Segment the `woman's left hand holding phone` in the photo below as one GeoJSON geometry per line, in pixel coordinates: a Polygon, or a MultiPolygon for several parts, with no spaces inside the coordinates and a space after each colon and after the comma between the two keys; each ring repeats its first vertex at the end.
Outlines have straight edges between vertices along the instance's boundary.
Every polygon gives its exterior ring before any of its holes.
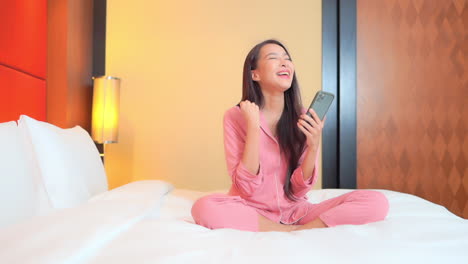
{"type": "Polygon", "coordinates": [[[308,180],[310,178],[315,167],[315,163],[318,153],[318,149],[322,132],[326,118],[326,116],[322,122],[313,109],[311,107],[308,111],[311,113],[312,117],[311,117],[306,114],[301,115],[299,119],[297,124],[300,130],[305,134],[306,138],[306,142],[308,149],[303,162],[301,165],[303,173],[304,180],[308,180]]]}
{"type": "Polygon", "coordinates": [[[326,116],[322,122],[313,109],[311,108],[308,110],[312,116],[312,117],[306,114],[302,114],[299,119],[297,124],[299,128],[304,134],[306,137],[306,143],[309,149],[317,150],[320,142],[320,139],[326,118],[326,116]]]}

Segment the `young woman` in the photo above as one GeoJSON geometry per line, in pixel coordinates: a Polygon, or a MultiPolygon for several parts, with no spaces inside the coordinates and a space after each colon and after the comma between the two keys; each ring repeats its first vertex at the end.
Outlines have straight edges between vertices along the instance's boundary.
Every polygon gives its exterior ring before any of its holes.
{"type": "Polygon", "coordinates": [[[232,180],[232,185],[228,194],[212,194],[201,198],[195,202],[192,208],[192,215],[196,223],[211,229],[228,228],[250,231],[289,231],[349,224],[357,225],[382,220],[386,217],[388,210],[388,202],[385,196],[379,192],[368,190],[356,190],[317,204],[308,203],[306,194],[317,180],[317,176],[320,138],[324,124],[311,109],[312,118],[305,114],[307,110],[302,107],[300,93],[293,62],[284,45],[275,40],[267,40],[256,45],[248,54],[243,68],[243,94],[241,103],[227,110],[224,116],[224,143],[227,167],[232,180]]]}

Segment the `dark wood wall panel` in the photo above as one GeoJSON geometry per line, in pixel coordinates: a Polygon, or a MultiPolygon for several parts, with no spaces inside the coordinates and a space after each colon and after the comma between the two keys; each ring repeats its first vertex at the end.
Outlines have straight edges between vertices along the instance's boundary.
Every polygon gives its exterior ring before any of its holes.
{"type": "Polygon", "coordinates": [[[47,13],[48,17],[47,32],[48,49],[47,68],[47,122],[63,128],[67,128],[79,125],[89,132],[91,125],[92,91],[93,49],[93,0],[68,1],[56,0],[48,0],[47,13]]]}
{"type": "Polygon", "coordinates": [[[468,58],[468,0],[357,0],[357,150],[358,188],[382,188],[414,194],[444,206],[457,215],[468,218],[468,58]]]}

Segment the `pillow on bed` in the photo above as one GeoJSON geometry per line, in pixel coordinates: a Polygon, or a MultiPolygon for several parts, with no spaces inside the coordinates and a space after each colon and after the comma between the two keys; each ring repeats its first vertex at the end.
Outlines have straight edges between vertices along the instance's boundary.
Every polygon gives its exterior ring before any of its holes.
{"type": "Polygon", "coordinates": [[[46,195],[36,167],[32,153],[27,152],[17,125],[14,121],[5,123],[0,123],[0,220],[0,228],[26,219],[35,215],[43,213],[51,210],[50,204],[46,195]]]}
{"type": "Polygon", "coordinates": [[[62,129],[51,124],[44,122],[38,121],[27,116],[22,115],[18,123],[21,130],[25,131],[29,140],[25,140],[34,152],[45,187],[54,208],[64,208],[73,207],[81,203],[86,201],[91,197],[107,190],[107,180],[104,168],[98,151],[88,132],[78,126],[68,129],[62,129]]]}

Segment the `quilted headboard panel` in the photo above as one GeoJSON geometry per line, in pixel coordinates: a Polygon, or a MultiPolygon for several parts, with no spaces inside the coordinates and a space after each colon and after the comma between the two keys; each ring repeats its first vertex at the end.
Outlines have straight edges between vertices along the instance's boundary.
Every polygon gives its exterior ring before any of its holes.
{"type": "Polygon", "coordinates": [[[16,0],[14,1],[2,1],[2,8],[0,8],[0,37],[3,41],[0,41],[0,122],[17,120],[20,114],[26,114],[37,119],[45,121],[46,117],[46,85],[47,33],[47,0],[16,0]]]}

